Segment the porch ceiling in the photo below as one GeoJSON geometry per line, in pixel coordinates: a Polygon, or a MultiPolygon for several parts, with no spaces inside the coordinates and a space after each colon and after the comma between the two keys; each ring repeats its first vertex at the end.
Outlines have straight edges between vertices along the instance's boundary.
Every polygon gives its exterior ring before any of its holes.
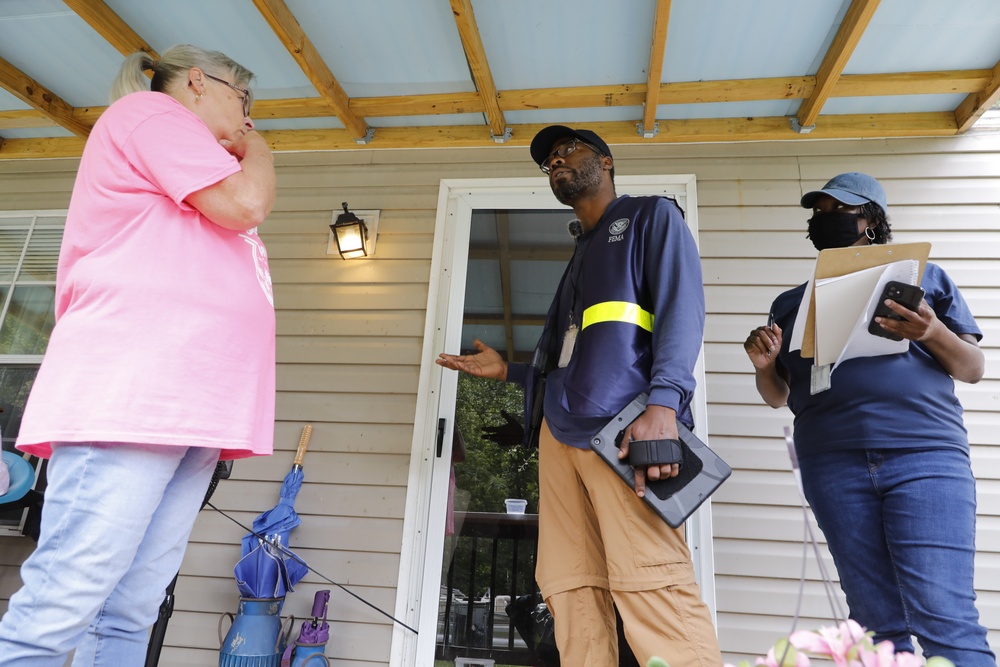
{"type": "Polygon", "coordinates": [[[539,127],[556,121],[596,129],[612,144],[954,135],[965,131],[1000,97],[1000,5],[992,0],[755,0],[351,0],[3,0],[0,9],[0,159],[77,156],[90,129],[103,110],[110,84],[125,55],[139,49],[155,54],[182,41],[221,50],[257,73],[253,116],[275,150],[286,151],[340,149],[526,145],[539,127]]]}

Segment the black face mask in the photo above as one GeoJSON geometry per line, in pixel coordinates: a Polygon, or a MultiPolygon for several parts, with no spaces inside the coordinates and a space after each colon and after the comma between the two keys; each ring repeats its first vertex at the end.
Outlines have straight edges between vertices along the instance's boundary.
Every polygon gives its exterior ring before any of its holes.
{"type": "Polygon", "coordinates": [[[847,247],[852,245],[864,235],[858,233],[858,221],[861,216],[857,213],[831,211],[829,212],[816,212],[808,222],[808,236],[818,250],[847,247]]]}

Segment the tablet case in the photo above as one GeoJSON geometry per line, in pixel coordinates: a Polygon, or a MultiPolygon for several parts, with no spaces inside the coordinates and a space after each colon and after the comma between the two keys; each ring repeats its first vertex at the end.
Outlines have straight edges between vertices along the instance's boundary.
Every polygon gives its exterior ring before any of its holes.
{"type": "MultiPolygon", "coordinates": [[[[683,453],[679,476],[663,480],[646,480],[646,492],[643,498],[662,519],[673,528],[677,528],[731,475],[732,469],[724,461],[679,421],[677,425],[683,453]]],[[[627,461],[618,460],[619,445],[625,428],[644,412],[649,395],[642,393],[635,398],[596,435],[590,440],[590,447],[607,462],[621,479],[634,489],[634,471],[627,461]]]]}

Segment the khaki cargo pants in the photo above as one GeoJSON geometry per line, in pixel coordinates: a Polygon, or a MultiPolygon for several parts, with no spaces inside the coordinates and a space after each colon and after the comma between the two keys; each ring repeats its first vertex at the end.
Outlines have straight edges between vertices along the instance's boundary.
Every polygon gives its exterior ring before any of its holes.
{"type": "Polygon", "coordinates": [[[562,664],[577,667],[618,667],[616,624],[612,601],[623,618],[626,639],[643,667],[654,654],[666,660],[671,667],[721,667],[722,659],[708,608],[701,600],[689,552],[681,531],[668,527],[595,453],[559,443],[543,421],[540,437],[540,504],[537,582],[554,618],[556,638],[562,664]]]}

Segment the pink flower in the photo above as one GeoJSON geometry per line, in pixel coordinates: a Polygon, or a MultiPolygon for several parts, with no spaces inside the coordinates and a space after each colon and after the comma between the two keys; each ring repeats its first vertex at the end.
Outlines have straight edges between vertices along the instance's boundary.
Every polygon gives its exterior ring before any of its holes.
{"type": "MultiPolygon", "coordinates": [[[[861,652],[860,656],[861,664],[865,667],[903,667],[897,662],[893,643],[889,641],[883,641],[873,647],[873,649],[861,652]]],[[[907,663],[913,667],[916,667],[921,664],[918,658],[916,663],[907,663]]]]}
{"type": "Polygon", "coordinates": [[[810,667],[810,660],[804,653],[797,651],[795,647],[786,639],[781,639],[772,646],[765,658],[757,658],[755,665],[759,666],[770,667],[810,667]]]}
{"type": "Polygon", "coordinates": [[[859,648],[866,642],[870,647],[870,641],[863,628],[853,620],[849,620],[834,628],[825,627],[817,631],[801,631],[793,633],[788,640],[798,649],[817,655],[830,657],[838,667],[847,667],[853,664],[858,664],[856,660],[859,648]]]}
{"type": "MultiPolygon", "coordinates": [[[[801,631],[793,633],[788,639],[781,639],[770,649],[767,655],[756,659],[755,665],[762,667],[810,667],[809,655],[831,659],[837,667],[956,667],[949,661],[940,657],[930,658],[927,662],[911,653],[894,653],[893,643],[886,640],[874,646],[871,638],[874,633],[866,632],[864,628],[851,619],[834,628],[827,627],[814,631],[801,631]]],[[[740,667],[750,667],[746,661],[740,663],[740,667]]]]}

